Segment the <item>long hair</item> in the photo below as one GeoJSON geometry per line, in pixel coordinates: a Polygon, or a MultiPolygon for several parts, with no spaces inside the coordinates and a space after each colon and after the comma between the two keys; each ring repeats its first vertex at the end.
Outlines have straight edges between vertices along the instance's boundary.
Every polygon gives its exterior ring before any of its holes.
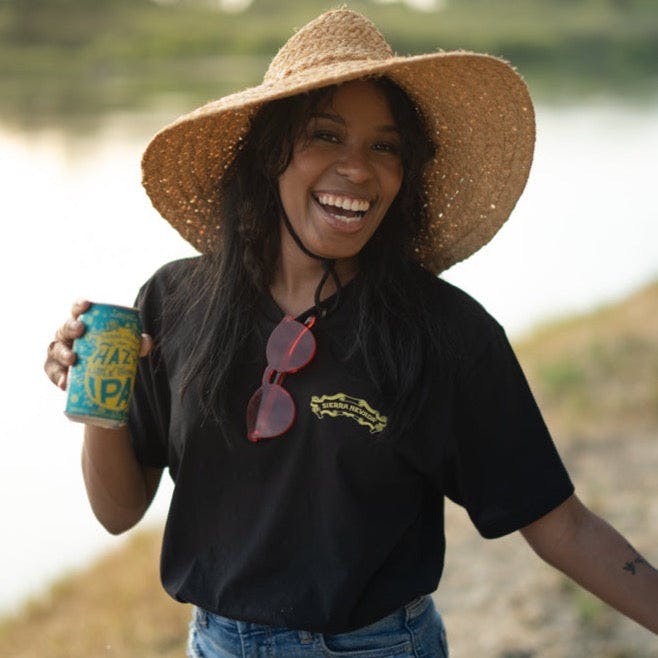
{"type": "MultiPolygon", "coordinates": [[[[195,272],[174,291],[170,306],[179,319],[192,298],[204,306],[202,325],[195,328],[182,375],[181,395],[198,378],[203,414],[223,424],[228,436],[237,430],[228,412],[231,389],[240,354],[251,339],[258,295],[269,289],[279,253],[281,206],[277,181],[290,162],[295,142],[300,138],[313,114],[332,98],[336,85],[267,103],[255,114],[237,155],[220,181],[222,203],[219,220],[222,247],[215,253],[199,258],[195,272]]],[[[352,341],[345,351],[345,358],[359,354],[390,420],[382,438],[401,438],[413,423],[423,402],[418,393],[429,351],[439,349],[431,317],[427,314],[417,286],[411,283],[416,240],[427,225],[426,202],[422,178],[423,167],[434,154],[434,145],[427,133],[424,118],[405,92],[389,78],[372,78],[373,84],[385,94],[393,117],[402,134],[401,155],[404,176],[399,192],[373,236],[358,255],[358,301],[352,341]]]]}

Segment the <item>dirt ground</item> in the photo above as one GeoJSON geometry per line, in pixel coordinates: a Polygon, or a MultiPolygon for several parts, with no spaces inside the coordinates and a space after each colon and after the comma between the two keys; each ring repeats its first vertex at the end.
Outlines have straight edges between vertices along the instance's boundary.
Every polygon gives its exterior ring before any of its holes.
{"type": "MultiPolygon", "coordinates": [[[[477,533],[461,508],[449,503],[446,509],[447,556],[445,573],[434,599],[446,622],[452,658],[470,658],[482,656],[494,658],[658,658],[658,637],[604,605],[537,558],[519,533],[497,540],[484,540],[477,533]]],[[[559,447],[581,499],[597,513],[614,525],[654,566],[658,561],[658,442],[655,434],[641,436],[621,436],[574,438],[559,447]]]]}

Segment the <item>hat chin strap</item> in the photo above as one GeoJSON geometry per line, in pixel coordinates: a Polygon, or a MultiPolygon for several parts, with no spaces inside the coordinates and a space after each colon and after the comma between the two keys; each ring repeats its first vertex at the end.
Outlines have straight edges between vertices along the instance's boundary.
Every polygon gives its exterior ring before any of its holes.
{"type": "Polygon", "coordinates": [[[321,262],[323,270],[323,274],[314,294],[314,303],[316,315],[319,319],[335,311],[339,304],[342,290],[342,286],[339,278],[335,270],[336,259],[331,259],[320,256],[310,251],[303,243],[292,226],[286,213],[281,209],[285,227],[297,246],[304,254],[321,262]],[[322,306],[320,296],[323,288],[330,275],[332,277],[336,286],[336,294],[330,306],[322,306]]]}

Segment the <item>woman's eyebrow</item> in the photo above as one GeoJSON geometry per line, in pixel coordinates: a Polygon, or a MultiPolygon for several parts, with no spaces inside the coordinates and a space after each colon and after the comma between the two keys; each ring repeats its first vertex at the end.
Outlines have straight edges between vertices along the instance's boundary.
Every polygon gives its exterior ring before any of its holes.
{"type": "Polygon", "coordinates": [[[399,137],[402,134],[398,127],[394,125],[389,124],[376,127],[376,130],[383,132],[389,132],[397,134],[399,137]]]}
{"type": "Polygon", "coordinates": [[[323,112],[312,113],[311,118],[314,119],[326,119],[338,124],[345,126],[346,124],[345,120],[341,116],[336,114],[332,114],[323,112]]]}
{"type": "MultiPolygon", "coordinates": [[[[311,119],[326,119],[342,126],[346,125],[345,120],[340,115],[323,112],[319,112],[312,114],[311,119]]],[[[374,130],[381,132],[389,132],[394,133],[400,136],[401,132],[397,126],[393,124],[387,124],[380,126],[376,126],[374,130]]]]}

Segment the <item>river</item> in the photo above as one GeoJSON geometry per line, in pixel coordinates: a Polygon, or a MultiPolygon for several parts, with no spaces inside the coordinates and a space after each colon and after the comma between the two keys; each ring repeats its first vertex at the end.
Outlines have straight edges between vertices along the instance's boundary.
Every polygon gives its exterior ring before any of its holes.
{"type": "MultiPolygon", "coordinates": [[[[140,115],[115,115],[94,135],[76,136],[52,128],[28,134],[13,132],[0,124],[0,170],[4,201],[0,268],[6,309],[0,331],[5,352],[5,374],[0,383],[5,419],[1,438],[0,503],[4,528],[2,544],[3,586],[0,590],[0,612],[9,612],[28,596],[42,591],[54,576],[83,567],[100,552],[126,540],[105,534],[87,507],[79,465],[81,427],[67,421],[62,414],[64,396],[49,383],[41,370],[45,349],[76,296],[130,305],[140,284],[164,261],[195,253],[153,210],[140,185],[139,158],[150,133],[165,119],[140,115]]],[[[545,319],[585,310],[617,298],[658,276],[658,215],[655,186],[658,163],[658,103],[641,106],[601,101],[584,104],[539,107],[537,151],[528,187],[512,216],[491,245],[444,276],[473,295],[505,326],[513,339],[545,319]]],[[[171,488],[167,476],[144,523],[159,524],[165,515],[171,488]]]]}

